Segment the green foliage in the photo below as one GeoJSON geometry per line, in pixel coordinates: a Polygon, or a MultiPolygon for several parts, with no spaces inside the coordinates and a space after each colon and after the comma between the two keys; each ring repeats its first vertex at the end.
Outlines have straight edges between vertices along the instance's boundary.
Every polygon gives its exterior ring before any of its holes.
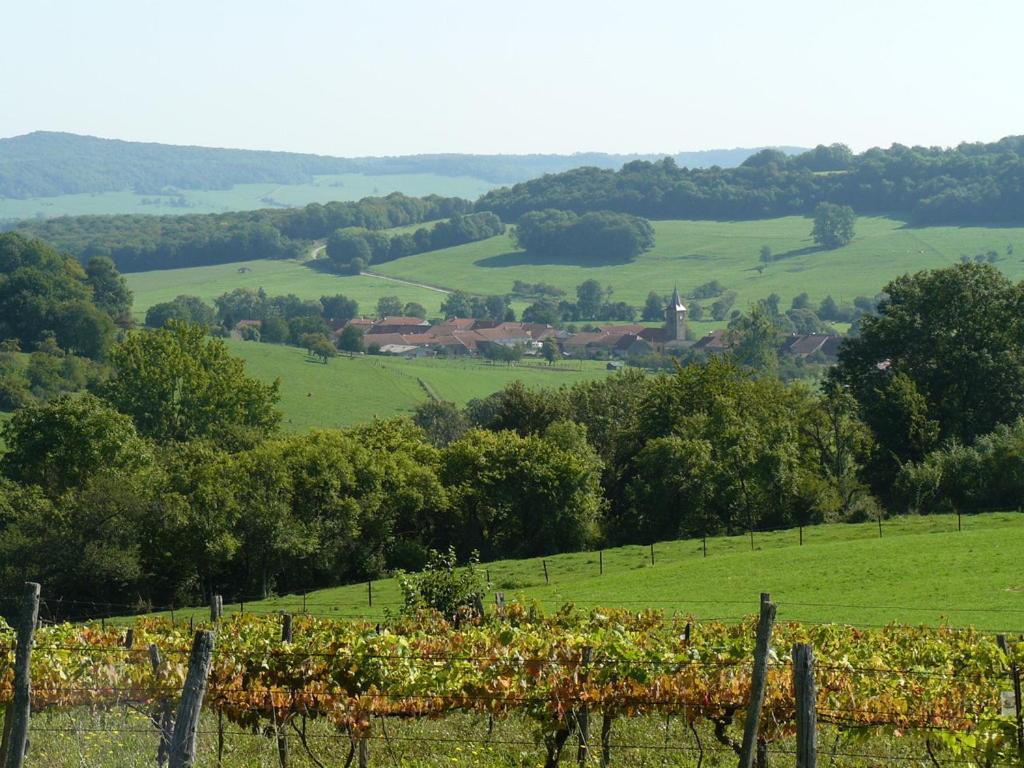
{"type": "Polygon", "coordinates": [[[811,234],[813,240],[818,244],[826,248],[833,249],[846,245],[854,239],[854,224],[856,219],[853,209],[849,206],[844,206],[827,203],[820,203],[814,210],[814,223],[811,234]]]}
{"type": "Polygon", "coordinates": [[[1019,505],[1024,497],[1024,418],[1009,424],[1001,424],[991,433],[980,437],[968,446],[953,441],[927,454],[921,461],[901,465],[896,483],[900,500],[910,511],[923,513],[952,511],[977,512],[996,507],[1012,508],[1019,505]]]}
{"type": "Polygon", "coordinates": [[[365,341],[362,329],[354,325],[349,325],[344,328],[338,338],[337,346],[340,350],[352,353],[361,353],[365,351],[365,341]]]}
{"type": "Polygon", "coordinates": [[[303,241],[329,238],[335,231],[354,227],[375,230],[449,217],[467,210],[470,204],[465,200],[438,197],[412,198],[396,192],[384,197],[368,197],[356,202],[315,203],[296,209],[271,208],[250,212],[156,216],[143,214],[52,219],[24,222],[19,225],[19,231],[43,239],[83,260],[96,256],[108,256],[124,272],[217,264],[255,259],[296,258],[304,254],[303,241]]]}
{"type": "Polygon", "coordinates": [[[525,214],[519,220],[513,233],[517,245],[528,252],[547,258],[582,264],[594,263],[627,262],[654,246],[654,232],[649,222],[644,219],[624,213],[594,212],[578,216],[570,211],[544,210],[525,214]]]}
{"type": "Polygon", "coordinates": [[[430,550],[427,563],[423,570],[417,573],[399,575],[398,580],[403,598],[403,613],[414,617],[424,609],[433,610],[450,619],[455,619],[475,613],[477,606],[482,603],[487,587],[478,567],[479,559],[476,553],[471,553],[465,565],[460,568],[454,548],[450,548],[444,553],[430,550]]]}
{"type": "Polygon", "coordinates": [[[147,311],[145,317],[145,326],[151,328],[163,328],[171,321],[176,321],[180,323],[195,324],[208,327],[213,325],[215,317],[215,310],[196,296],[179,295],[170,302],[164,302],[152,305],[147,311]]]}
{"type": "Polygon", "coordinates": [[[658,321],[662,319],[664,305],[665,303],[656,291],[651,291],[648,295],[642,313],[642,320],[649,322],[654,321],[658,321]]]}
{"type": "Polygon", "coordinates": [[[240,444],[267,436],[276,428],[282,415],[274,409],[278,398],[278,382],[266,385],[246,375],[243,361],[230,356],[222,340],[207,337],[203,328],[171,322],[168,328],[133,334],[111,351],[114,375],[98,389],[99,394],[118,410],[133,419],[140,433],[159,442],[210,439],[222,445],[240,444]]]}
{"type": "Polygon", "coordinates": [[[1021,180],[1024,175],[1024,137],[1012,136],[990,144],[964,144],[952,149],[894,146],[886,150],[874,148],[853,156],[844,146],[821,147],[793,158],[775,150],[763,150],[736,168],[679,167],[670,157],[655,162],[637,161],[627,163],[617,171],[597,167],[579,168],[488,192],[476,202],[476,209],[493,211],[507,221],[517,221],[532,213],[558,209],[577,212],[618,211],[660,219],[747,219],[810,213],[818,202],[878,211],[907,211],[918,223],[1020,221],[1024,205],[1021,180]]]}
{"type": "Polygon", "coordinates": [[[603,505],[600,489],[601,461],[588,445],[564,448],[558,435],[531,435],[523,437],[509,431],[496,432],[472,430],[463,438],[443,449],[441,479],[449,489],[451,505],[448,539],[462,552],[478,550],[487,558],[500,552],[515,556],[539,555],[579,549],[596,540],[600,515],[603,505]]]}
{"type": "Polygon", "coordinates": [[[389,316],[401,316],[403,305],[400,299],[396,296],[382,296],[377,303],[377,316],[381,318],[385,318],[389,316]]]}
{"type": "Polygon", "coordinates": [[[86,267],[86,280],[93,290],[93,300],[100,310],[105,312],[117,323],[123,325],[131,325],[131,312],[133,296],[123,276],[118,273],[113,262],[109,258],[97,256],[90,259],[86,267]]]}
{"type": "Polygon", "coordinates": [[[453,291],[445,299],[441,306],[441,314],[448,319],[453,317],[484,319],[499,322],[511,319],[514,320],[514,315],[509,304],[508,297],[495,295],[483,297],[469,294],[463,291],[453,291]]]}
{"type": "Polygon", "coordinates": [[[322,307],[322,312],[324,319],[331,323],[344,323],[352,319],[358,315],[358,303],[342,294],[338,294],[333,296],[321,296],[319,300],[322,307]]]}
{"type": "Polygon", "coordinates": [[[768,308],[762,305],[754,305],[748,314],[740,317],[729,324],[729,335],[732,356],[739,364],[765,375],[771,375],[777,372],[779,363],[778,356],[778,349],[781,343],[782,333],[777,319],[768,308]]]}
{"type": "Polygon", "coordinates": [[[372,261],[372,252],[368,241],[357,229],[339,229],[332,233],[327,240],[327,256],[338,265],[350,264],[353,260],[358,259],[365,265],[372,261]]]}
{"type": "MultiPolygon", "coordinates": [[[[73,353],[97,359],[104,357],[113,338],[114,327],[110,316],[93,303],[93,287],[81,265],[69,257],[60,254],[40,241],[27,239],[14,233],[0,233],[0,339],[16,338],[25,348],[38,345],[48,336],[54,336],[61,347],[73,353]]],[[[115,284],[121,279],[111,269],[106,276],[115,284]]],[[[116,301],[111,294],[106,294],[106,301],[116,301]]]]}
{"type": "Polygon", "coordinates": [[[7,446],[7,453],[0,458],[0,472],[14,481],[41,486],[54,498],[67,490],[82,486],[92,477],[106,473],[113,475],[131,474],[149,465],[153,459],[145,442],[140,439],[130,418],[117,412],[96,397],[87,394],[79,397],[62,396],[46,404],[22,408],[3,427],[3,439],[7,446]]]}
{"type": "Polygon", "coordinates": [[[468,421],[456,404],[450,402],[431,399],[417,405],[413,412],[412,420],[414,424],[423,430],[428,440],[437,447],[443,447],[461,438],[465,433],[468,427],[468,421]]]}
{"type": "Polygon", "coordinates": [[[411,233],[403,232],[392,236],[358,227],[351,227],[334,231],[327,242],[327,255],[339,269],[347,266],[355,273],[354,264],[382,263],[418,253],[431,251],[486,239],[504,233],[505,227],[497,216],[489,212],[484,212],[462,215],[456,211],[448,221],[437,222],[431,227],[423,227],[411,233]]]}
{"type": "Polygon", "coordinates": [[[1024,291],[989,265],[966,264],[904,276],[888,284],[877,314],[862,318],[859,336],[845,342],[834,377],[850,387],[883,449],[882,454],[903,461],[918,461],[941,440],[954,439],[964,444],[1024,415],[1024,351],[1019,340],[1024,337],[1024,291]]]}
{"type": "Polygon", "coordinates": [[[626,540],[672,537],[682,532],[734,532],[749,528],[791,525],[804,510],[800,484],[804,473],[815,471],[802,456],[800,424],[793,416],[805,407],[811,395],[800,388],[784,386],[774,379],[757,379],[725,360],[715,359],[703,365],[691,365],[654,381],[629,429],[619,439],[616,475],[619,479],[619,503],[613,508],[615,533],[626,540]]]}
{"type": "Polygon", "coordinates": [[[427,315],[427,311],[424,306],[416,302],[408,302],[402,307],[401,314],[402,316],[411,317],[416,317],[421,319],[425,319],[427,315]]]}

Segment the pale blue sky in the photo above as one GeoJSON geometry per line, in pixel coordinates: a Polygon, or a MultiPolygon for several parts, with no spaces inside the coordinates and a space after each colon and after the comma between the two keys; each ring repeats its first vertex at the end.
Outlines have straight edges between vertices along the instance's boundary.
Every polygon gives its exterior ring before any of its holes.
{"type": "Polygon", "coordinates": [[[858,149],[894,143],[946,145],[1024,132],[1024,0],[731,0],[671,1],[459,0],[268,1],[264,0],[0,0],[0,137],[44,128],[125,139],[352,155],[433,152],[662,152],[736,146],[844,142],[858,149]]]}

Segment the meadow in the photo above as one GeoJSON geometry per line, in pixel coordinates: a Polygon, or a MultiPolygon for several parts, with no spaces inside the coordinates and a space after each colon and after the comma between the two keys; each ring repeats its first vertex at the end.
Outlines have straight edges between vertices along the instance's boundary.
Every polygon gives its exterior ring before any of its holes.
{"type": "Polygon", "coordinates": [[[240,184],[225,190],[169,190],[168,195],[138,194],[132,191],[72,194],[52,197],[19,198],[0,198],[0,221],[45,217],[114,214],[160,214],[215,213],[277,207],[297,207],[312,203],[356,200],[369,196],[386,195],[396,190],[411,196],[441,195],[474,199],[498,185],[491,182],[471,177],[444,176],[436,174],[404,174],[384,175],[340,174],[315,176],[311,183],[285,185],[268,183],[240,184]],[[184,198],[185,205],[176,204],[178,197],[184,198]]]}
{"type": "Polygon", "coordinates": [[[343,294],[357,301],[361,313],[374,315],[378,297],[395,294],[404,302],[419,302],[433,315],[439,314],[445,292],[405,284],[384,278],[368,275],[340,275],[310,267],[310,263],[293,260],[259,260],[183,269],[130,273],[125,276],[134,295],[133,311],[137,320],[143,320],[147,309],[157,303],[168,301],[181,294],[196,295],[211,304],[217,296],[238,287],[263,288],[269,295],[294,294],[304,299],[317,299],[325,295],[343,294]]]}
{"type": "MultiPolygon", "coordinates": [[[[534,601],[550,612],[569,602],[581,607],[619,606],[635,609],[651,608],[707,620],[735,621],[756,613],[760,592],[771,592],[780,621],[841,623],[867,627],[889,624],[973,626],[988,631],[1024,632],[1024,577],[1019,568],[1019,553],[1024,550],[1024,517],[1018,511],[964,517],[959,531],[957,516],[901,517],[883,521],[881,538],[877,522],[828,524],[804,528],[802,534],[797,530],[762,532],[742,536],[708,538],[706,558],[701,538],[655,543],[653,565],[649,546],[627,546],[609,550],[487,563],[481,566],[490,582],[487,601],[493,605],[495,590],[504,592],[507,600],[534,601]]],[[[400,609],[400,591],[395,578],[240,604],[235,597],[226,595],[226,611],[265,612],[306,610],[317,615],[379,619],[400,609]]],[[[178,610],[176,616],[201,618],[208,610],[200,607],[193,612],[178,610]]]]}
{"type": "Polygon", "coordinates": [[[795,295],[806,291],[815,303],[830,294],[838,301],[850,301],[858,295],[873,296],[891,279],[905,272],[951,265],[962,257],[994,251],[998,254],[997,266],[1014,279],[1024,278],[1024,228],[994,227],[910,227],[891,217],[863,217],[857,220],[855,241],[833,252],[815,247],[810,237],[811,219],[796,216],[756,221],[652,221],[656,235],[656,247],[629,263],[588,266],[545,262],[516,249],[509,235],[438,251],[411,256],[370,268],[377,273],[439,286],[485,294],[510,292],[514,280],[551,283],[571,293],[579,283],[592,278],[614,289],[613,298],[640,307],[651,290],[667,295],[676,284],[684,294],[713,279],[738,294],[736,307],[741,308],[776,292],[786,305],[795,295]],[[767,244],[776,256],[774,262],[760,270],[759,250],[767,244]]]}
{"type": "Polygon", "coordinates": [[[379,418],[407,415],[419,404],[429,399],[421,380],[439,397],[459,404],[493,393],[512,381],[519,380],[530,386],[557,386],[606,376],[605,364],[593,361],[562,362],[550,367],[541,361],[526,361],[514,366],[490,363],[479,359],[453,360],[428,358],[413,360],[391,357],[362,355],[351,357],[343,355],[323,363],[295,347],[228,340],[230,353],[245,359],[248,372],[264,381],[282,380],[280,408],[285,415],[282,427],[288,431],[301,431],[316,427],[327,428],[349,426],[379,418]]]}
{"type": "MultiPolygon", "coordinates": [[[[833,252],[814,248],[809,236],[811,221],[800,216],[766,220],[733,222],[699,221],[655,221],[656,246],[632,262],[591,267],[539,262],[516,250],[509,235],[369,266],[372,275],[335,275],[299,261],[258,261],[128,274],[127,279],[135,295],[135,314],[140,320],[148,307],[183,293],[210,300],[235,287],[263,287],[269,294],[292,293],[306,299],[339,292],[357,300],[363,313],[372,313],[380,295],[397,295],[403,302],[416,301],[426,307],[430,316],[438,316],[445,293],[409,283],[481,294],[506,294],[516,280],[548,282],[567,291],[571,298],[577,285],[590,277],[613,289],[613,298],[641,307],[651,289],[666,295],[676,284],[684,294],[713,279],[738,294],[735,306],[740,309],[775,292],[786,306],[798,293],[807,292],[815,303],[830,294],[839,302],[849,302],[858,295],[873,296],[890,280],[903,273],[953,264],[962,257],[996,251],[996,265],[1014,280],[1024,278],[1024,228],[988,227],[908,227],[894,218],[859,218],[854,242],[833,252]],[[759,251],[763,244],[772,248],[776,261],[760,270],[759,251]]],[[[706,321],[694,325],[699,335],[722,324],[706,321]]],[[[516,299],[512,306],[519,314],[530,302],[516,299]]]]}

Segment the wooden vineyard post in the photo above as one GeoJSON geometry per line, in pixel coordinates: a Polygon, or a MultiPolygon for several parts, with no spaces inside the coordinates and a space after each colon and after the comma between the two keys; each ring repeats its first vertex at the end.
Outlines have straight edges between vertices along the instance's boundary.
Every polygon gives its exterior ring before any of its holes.
{"type": "Polygon", "coordinates": [[[654,545],[655,544],[651,543],[650,548],[650,555],[651,565],[654,566],[655,564],[655,552],[654,545]]]}
{"type": "Polygon", "coordinates": [[[369,762],[369,742],[367,736],[363,736],[359,738],[358,747],[358,764],[359,768],[368,768],[369,762]]]}
{"type": "Polygon", "coordinates": [[[601,743],[600,760],[599,759],[600,768],[608,768],[610,761],[611,739],[612,728],[614,717],[605,709],[602,718],[602,726],[600,739],[601,743]]]}
{"type": "Polygon", "coordinates": [[[817,748],[816,695],[813,648],[806,644],[797,644],[792,649],[793,667],[793,681],[796,709],[796,746],[797,768],[815,768],[817,748]]]}
{"type": "Polygon", "coordinates": [[[603,575],[604,571],[603,560],[603,549],[599,551],[599,575],[603,575]]]}
{"type": "MultiPolygon", "coordinates": [[[[578,730],[578,738],[577,761],[580,768],[584,768],[589,758],[590,747],[589,724],[589,708],[585,703],[576,709],[575,717],[578,730]]],[[[588,646],[583,649],[581,678],[585,683],[589,678],[589,669],[592,658],[592,648],[588,646]]]]}
{"type": "Polygon", "coordinates": [[[1005,635],[999,634],[996,639],[998,644],[1008,658],[1013,687],[1016,715],[1016,738],[1018,754],[1020,764],[1024,767],[1024,708],[1022,708],[1022,693],[1021,672],[1015,657],[1011,652],[1005,635]]]}
{"type": "Polygon", "coordinates": [[[196,743],[201,709],[211,665],[214,645],[214,635],[212,631],[204,630],[196,633],[191,652],[188,670],[172,734],[171,742],[169,768],[192,768],[195,762],[196,743]]]}
{"type": "Polygon", "coordinates": [[[3,746],[6,748],[0,752],[0,764],[5,768],[23,768],[28,743],[31,703],[31,678],[30,665],[32,645],[39,614],[39,600],[41,587],[38,583],[26,582],[22,600],[16,639],[14,692],[11,704],[8,708],[5,722],[3,746]]]}
{"type": "Polygon", "coordinates": [[[542,559],[543,570],[544,572],[545,583],[549,585],[549,577],[547,565],[546,560],[542,559]]]}
{"type": "Polygon", "coordinates": [[[776,614],[776,605],[770,601],[770,595],[762,592],[756,640],[754,664],[752,672],[750,698],[744,724],[744,731],[739,763],[739,768],[752,768],[754,760],[758,738],[759,721],[764,699],[767,680],[768,655],[772,629],[776,614]]]}
{"type": "MultiPolygon", "coordinates": [[[[153,715],[154,724],[158,727],[160,736],[157,754],[157,764],[162,767],[167,762],[173,726],[172,714],[170,701],[162,696],[153,715]]],[[[162,679],[161,666],[161,657],[159,649],[156,644],[149,644],[149,656],[154,676],[158,681],[162,679]]]]}
{"type": "Polygon", "coordinates": [[[223,608],[222,596],[216,594],[211,596],[210,611],[210,616],[211,622],[216,623],[221,619],[223,608]]]}
{"type": "Polygon", "coordinates": [[[373,604],[373,599],[372,580],[367,580],[368,598],[368,607],[372,608],[373,604]]]}
{"type": "Polygon", "coordinates": [[[281,641],[284,643],[292,643],[292,618],[291,614],[285,613],[282,616],[282,624],[281,641]]]}

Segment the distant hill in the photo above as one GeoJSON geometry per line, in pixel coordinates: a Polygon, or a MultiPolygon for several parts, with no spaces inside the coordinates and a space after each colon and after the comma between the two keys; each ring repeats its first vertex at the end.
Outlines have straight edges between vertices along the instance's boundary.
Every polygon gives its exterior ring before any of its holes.
{"type": "MultiPolygon", "coordinates": [[[[699,168],[715,166],[736,167],[761,148],[743,148],[664,154],[606,154],[602,153],[505,155],[444,154],[385,157],[344,158],[298,153],[212,148],[123,141],[64,133],[42,131],[0,140],[0,198],[27,198],[131,190],[139,194],[159,194],[169,188],[184,190],[224,190],[238,184],[264,183],[285,184],[308,184],[313,176],[356,173],[382,175],[419,173],[476,178],[496,184],[513,183],[582,166],[616,169],[633,160],[655,160],[669,155],[681,166],[699,168]]],[[[779,148],[789,155],[803,151],[794,147],[779,148]]]]}

